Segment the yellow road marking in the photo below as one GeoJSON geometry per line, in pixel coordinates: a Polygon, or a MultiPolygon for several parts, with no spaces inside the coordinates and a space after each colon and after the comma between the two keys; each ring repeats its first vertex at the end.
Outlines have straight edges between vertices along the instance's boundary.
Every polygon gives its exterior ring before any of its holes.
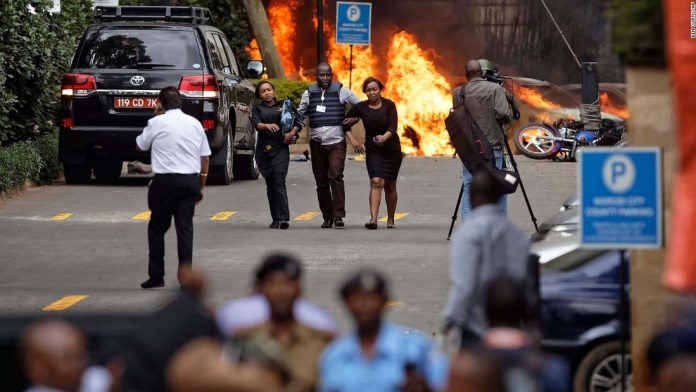
{"type": "Polygon", "coordinates": [[[88,298],[88,295],[69,295],[62,298],[50,304],[42,309],[44,311],[61,311],[66,309],[87,298],[88,298]]]}
{"type": "Polygon", "coordinates": [[[310,211],[311,212],[306,212],[298,216],[293,220],[297,221],[308,221],[313,219],[321,214],[320,212],[310,211]]]}
{"type": "Polygon", "coordinates": [[[401,305],[402,305],[406,304],[400,301],[390,300],[385,304],[384,308],[390,308],[401,305]]]}
{"type": "Polygon", "coordinates": [[[50,218],[51,221],[61,221],[65,220],[69,218],[74,214],[70,213],[60,213],[50,218]]]}
{"type": "MultiPolygon", "coordinates": [[[[408,213],[395,213],[394,220],[397,221],[406,216],[410,214],[408,213]]],[[[379,219],[379,222],[386,222],[388,221],[388,217],[386,216],[379,219]]]]}
{"type": "Polygon", "coordinates": [[[215,221],[225,221],[237,213],[236,211],[223,211],[213,215],[210,219],[210,220],[215,221]]]}
{"type": "Polygon", "coordinates": [[[149,220],[151,216],[151,211],[147,211],[139,213],[132,218],[134,220],[149,220]]]}

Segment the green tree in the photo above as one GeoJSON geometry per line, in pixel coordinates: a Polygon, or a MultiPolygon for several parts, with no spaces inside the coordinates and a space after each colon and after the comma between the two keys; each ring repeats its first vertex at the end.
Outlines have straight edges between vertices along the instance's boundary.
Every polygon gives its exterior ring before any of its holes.
{"type": "Polygon", "coordinates": [[[0,14],[3,20],[0,26],[0,104],[0,146],[20,140],[34,139],[38,136],[55,130],[54,117],[59,101],[59,92],[62,75],[68,67],[76,46],[91,18],[91,0],[71,0],[62,2],[62,13],[55,15],[48,14],[48,10],[53,3],[49,0],[3,0],[0,4],[0,14]]]}

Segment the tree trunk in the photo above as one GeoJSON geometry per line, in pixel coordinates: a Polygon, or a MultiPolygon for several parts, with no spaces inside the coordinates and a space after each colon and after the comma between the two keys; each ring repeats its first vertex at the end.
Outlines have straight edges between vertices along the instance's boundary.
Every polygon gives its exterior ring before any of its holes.
{"type": "Polygon", "coordinates": [[[263,4],[261,0],[243,0],[244,5],[255,37],[257,41],[263,59],[268,71],[270,78],[286,78],[285,73],[271,31],[269,23],[263,4]]]}

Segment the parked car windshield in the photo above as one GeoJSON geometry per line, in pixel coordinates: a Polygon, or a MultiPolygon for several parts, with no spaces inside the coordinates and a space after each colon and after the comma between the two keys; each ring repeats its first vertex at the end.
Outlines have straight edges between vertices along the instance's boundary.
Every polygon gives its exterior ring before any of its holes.
{"type": "Polygon", "coordinates": [[[116,28],[104,28],[91,31],[86,38],[77,66],[79,68],[106,69],[200,69],[202,65],[200,53],[194,31],[190,29],[181,29],[149,27],[122,27],[116,28]]]}

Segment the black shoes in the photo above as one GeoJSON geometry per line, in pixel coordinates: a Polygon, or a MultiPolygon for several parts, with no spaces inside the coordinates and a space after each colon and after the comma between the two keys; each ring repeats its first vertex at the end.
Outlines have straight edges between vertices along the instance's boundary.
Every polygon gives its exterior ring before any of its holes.
{"type": "Polygon", "coordinates": [[[164,280],[155,280],[151,278],[146,281],[142,283],[141,284],[141,288],[146,289],[159,288],[164,287],[164,280]]]}
{"type": "Polygon", "coordinates": [[[365,228],[370,230],[374,230],[378,229],[378,224],[375,222],[369,222],[365,224],[365,228]]]}
{"type": "Polygon", "coordinates": [[[322,225],[321,224],[321,228],[332,228],[333,226],[333,219],[324,219],[324,221],[322,225]]]}
{"type": "Polygon", "coordinates": [[[334,221],[335,227],[340,228],[344,227],[345,225],[341,217],[338,217],[334,219],[334,221]]]}
{"type": "Polygon", "coordinates": [[[269,228],[273,229],[277,229],[279,228],[284,230],[289,228],[289,222],[284,220],[276,221],[275,219],[269,226],[269,228]]]}

